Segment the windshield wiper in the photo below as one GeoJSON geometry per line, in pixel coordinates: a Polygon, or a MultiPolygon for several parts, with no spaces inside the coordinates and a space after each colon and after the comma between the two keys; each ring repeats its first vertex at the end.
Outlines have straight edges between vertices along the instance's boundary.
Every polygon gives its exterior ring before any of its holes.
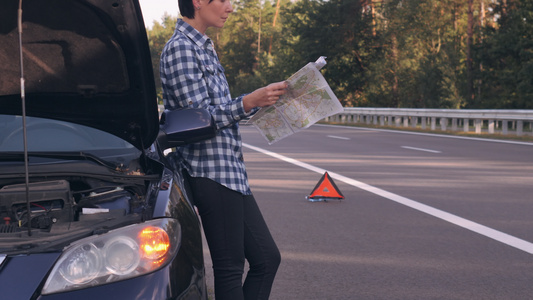
{"type": "MultiPolygon", "coordinates": [[[[70,160],[86,160],[91,161],[110,169],[116,171],[124,171],[124,167],[104,160],[92,154],[83,152],[28,152],[28,157],[38,157],[59,159],[70,160]]],[[[0,158],[5,159],[21,161],[24,161],[25,155],[22,153],[11,152],[9,153],[0,153],[0,158]]]]}

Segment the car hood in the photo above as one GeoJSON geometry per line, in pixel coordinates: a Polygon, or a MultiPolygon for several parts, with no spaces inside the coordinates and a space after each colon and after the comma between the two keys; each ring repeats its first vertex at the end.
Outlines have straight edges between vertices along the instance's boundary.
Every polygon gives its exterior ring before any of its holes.
{"type": "Polygon", "coordinates": [[[138,0],[22,0],[22,50],[25,93],[21,93],[21,72],[18,25],[19,0],[0,0],[0,42],[2,49],[0,53],[0,114],[22,115],[21,94],[25,94],[26,115],[73,122],[107,131],[126,140],[140,149],[149,147],[156,138],[159,129],[156,92],[147,37],[138,0]]]}

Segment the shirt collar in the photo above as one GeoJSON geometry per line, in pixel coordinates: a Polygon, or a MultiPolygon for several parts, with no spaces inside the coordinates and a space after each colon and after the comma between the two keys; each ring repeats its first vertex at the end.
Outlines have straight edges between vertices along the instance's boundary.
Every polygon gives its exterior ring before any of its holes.
{"type": "Polygon", "coordinates": [[[197,30],[189,24],[182,19],[178,19],[177,23],[176,24],[176,29],[181,32],[188,37],[192,41],[200,47],[206,48],[210,46],[208,45],[212,45],[211,39],[206,35],[202,34],[197,30]]]}

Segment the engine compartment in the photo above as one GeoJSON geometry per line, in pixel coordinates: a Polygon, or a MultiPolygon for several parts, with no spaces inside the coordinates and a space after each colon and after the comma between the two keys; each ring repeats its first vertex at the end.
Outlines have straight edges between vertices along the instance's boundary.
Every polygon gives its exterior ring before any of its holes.
{"type": "MultiPolygon", "coordinates": [[[[74,212],[69,183],[65,180],[59,180],[55,181],[30,183],[29,187],[30,213],[31,227],[41,229],[49,229],[54,222],[71,220],[74,212]]],[[[0,232],[5,233],[19,232],[24,225],[27,226],[27,220],[28,208],[26,200],[26,184],[5,185],[0,191],[0,217],[4,222],[0,227],[0,232]]]]}
{"type": "Polygon", "coordinates": [[[25,184],[21,183],[5,185],[0,188],[0,236],[17,236],[28,229],[28,225],[34,231],[46,233],[51,231],[55,225],[84,221],[89,222],[97,222],[103,219],[118,218],[132,214],[141,213],[145,208],[145,195],[146,191],[145,186],[120,184],[92,178],[73,177],[68,179],[48,180],[30,183],[28,192],[25,184]],[[28,209],[27,194],[29,198],[29,211],[28,209]]]}

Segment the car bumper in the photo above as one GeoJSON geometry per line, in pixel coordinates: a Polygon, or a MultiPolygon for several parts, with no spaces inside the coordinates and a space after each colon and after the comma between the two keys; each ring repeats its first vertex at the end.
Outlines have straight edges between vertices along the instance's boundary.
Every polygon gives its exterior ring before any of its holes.
{"type": "Polygon", "coordinates": [[[205,283],[205,273],[203,269],[198,269],[186,263],[186,259],[179,253],[172,263],[161,269],[152,273],[123,281],[67,292],[48,295],[40,295],[40,291],[49,271],[58,257],[60,253],[48,253],[23,256],[8,257],[0,268],[0,299],[23,300],[92,300],[96,299],[103,300],[119,300],[126,299],[130,300],[153,299],[179,299],[188,300],[207,299],[207,293],[205,283]]]}

